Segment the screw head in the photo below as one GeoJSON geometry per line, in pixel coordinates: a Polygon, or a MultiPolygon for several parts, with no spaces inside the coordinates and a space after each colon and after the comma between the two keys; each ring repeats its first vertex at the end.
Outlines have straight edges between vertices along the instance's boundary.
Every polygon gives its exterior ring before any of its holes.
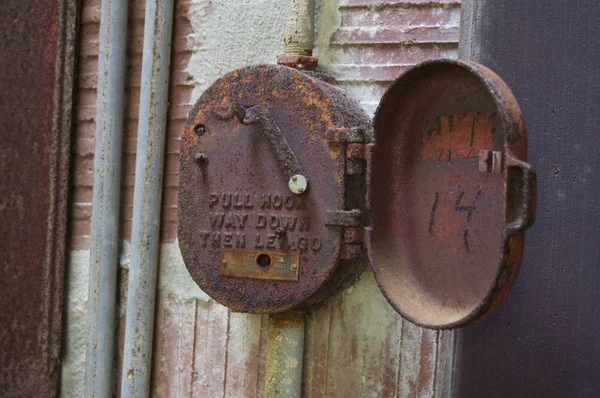
{"type": "Polygon", "coordinates": [[[194,129],[195,133],[200,136],[204,134],[206,130],[204,125],[203,124],[199,124],[194,127],[194,129]]]}
{"type": "Polygon", "coordinates": [[[197,164],[201,164],[207,162],[208,162],[208,157],[203,153],[196,153],[194,156],[194,160],[197,164]]]}
{"type": "Polygon", "coordinates": [[[291,264],[290,268],[292,271],[296,271],[298,267],[297,264],[291,264]]]}
{"type": "Polygon", "coordinates": [[[225,265],[229,264],[228,263],[228,261],[226,260],[222,260],[222,264],[225,265]]]}
{"type": "Polygon", "coordinates": [[[301,194],[305,192],[307,190],[308,182],[305,176],[298,174],[291,177],[288,183],[288,188],[289,186],[290,191],[296,194],[301,194]]]}

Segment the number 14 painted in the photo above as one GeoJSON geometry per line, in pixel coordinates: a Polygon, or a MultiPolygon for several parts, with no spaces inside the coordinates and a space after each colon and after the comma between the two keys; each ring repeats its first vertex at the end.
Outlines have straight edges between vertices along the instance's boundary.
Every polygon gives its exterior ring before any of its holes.
{"type": "MultiPolygon", "coordinates": [[[[466,212],[466,218],[463,231],[463,248],[470,254],[469,239],[469,229],[474,211],[476,210],[479,199],[483,196],[483,192],[480,189],[476,194],[472,200],[470,205],[465,205],[462,203],[465,193],[464,191],[459,191],[458,197],[452,209],[456,212],[466,212]]],[[[436,192],[431,210],[428,231],[430,235],[434,235],[437,209],[439,204],[440,196],[439,192],[436,192]]]]}

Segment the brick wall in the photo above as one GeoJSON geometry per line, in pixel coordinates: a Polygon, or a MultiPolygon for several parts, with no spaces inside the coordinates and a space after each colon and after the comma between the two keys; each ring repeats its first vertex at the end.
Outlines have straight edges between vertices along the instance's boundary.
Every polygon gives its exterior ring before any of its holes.
{"type": "MultiPolygon", "coordinates": [[[[80,47],[78,62],[79,68],[75,106],[75,136],[73,150],[73,171],[70,231],[72,249],[89,249],[91,236],[91,215],[94,163],[94,146],[99,35],[100,9],[101,0],[83,0],[81,16],[80,47]]],[[[166,148],[165,161],[165,180],[162,223],[163,235],[172,240],[176,235],[176,207],[177,199],[179,140],[190,106],[193,83],[186,69],[195,43],[187,38],[192,32],[187,16],[190,1],[186,0],[179,0],[176,5],[172,54],[166,148]]],[[[126,98],[126,108],[124,126],[121,191],[121,238],[130,241],[138,123],[145,0],[130,0],[129,7],[127,53],[126,98]]]]}

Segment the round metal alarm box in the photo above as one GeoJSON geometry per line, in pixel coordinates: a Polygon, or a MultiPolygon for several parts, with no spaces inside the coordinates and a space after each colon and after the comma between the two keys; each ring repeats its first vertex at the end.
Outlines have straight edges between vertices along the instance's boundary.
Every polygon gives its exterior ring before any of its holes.
{"type": "Polygon", "coordinates": [[[236,311],[259,313],[271,313],[294,309],[307,309],[332,295],[361,272],[366,262],[360,234],[366,207],[365,175],[367,162],[353,151],[353,145],[364,145],[370,121],[363,111],[339,89],[314,75],[283,66],[251,66],[234,71],[218,79],[198,100],[191,112],[182,135],[179,195],[179,243],[187,269],[201,288],[217,301],[236,311]]]}
{"type": "Polygon", "coordinates": [[[438,60],[421,64],[409,70],[392,84],[384,96],[374,118],[375,146],[372,152],[369,171],[371,187],[370,206],[372,210],[373,226],[368,235],[369,253],[379,286],[390,303],[402,316],[419,325],[431,328],[449,328],[462,326],[480,317],[499,305],[510,289],[517,275],[523,251],[523,230],[533,222],[535,199],[535,174],[526,162],[526,133],[518,104],[510,90],[498,76],[488,69],[475,63],[449,60],[438,60]]]}

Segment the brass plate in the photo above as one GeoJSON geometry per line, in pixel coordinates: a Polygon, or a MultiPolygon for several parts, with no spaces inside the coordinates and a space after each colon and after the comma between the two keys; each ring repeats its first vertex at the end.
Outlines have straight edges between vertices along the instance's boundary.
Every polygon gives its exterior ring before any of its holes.
{"type": "Polygon", "coordinates": [[[226,277],[233,277],[257,279],[276,280],[298,281],[299,259],[299,255],[292,253],[285,253],[266,251],[230,250],[224,248],[220,269],[220,275],[226,277]]]}

